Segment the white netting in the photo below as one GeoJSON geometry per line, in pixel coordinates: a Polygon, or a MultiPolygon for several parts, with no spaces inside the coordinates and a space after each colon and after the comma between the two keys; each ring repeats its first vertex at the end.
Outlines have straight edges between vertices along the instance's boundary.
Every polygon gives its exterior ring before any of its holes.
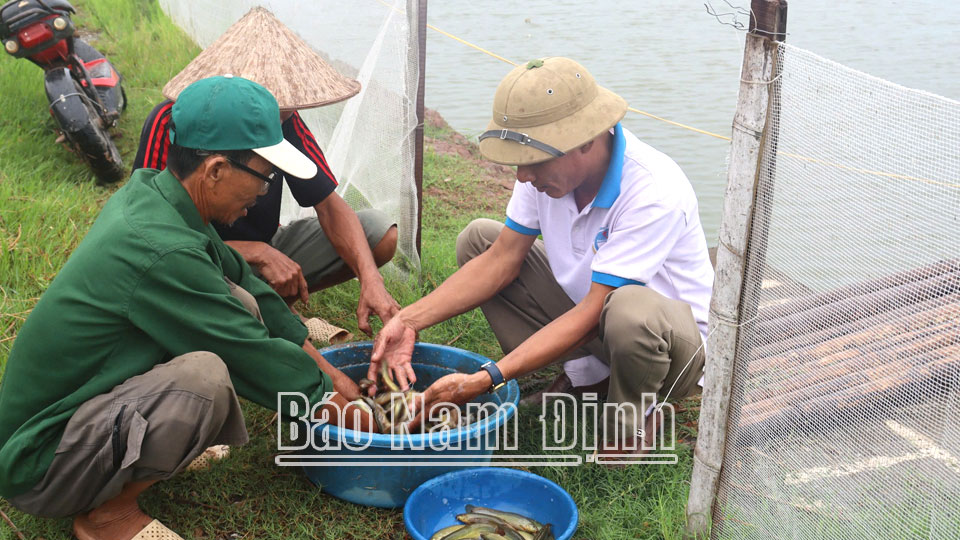
{"type": "MultiPolygon", "coordinates": [[[[354,209],[376,208],[385,212],[398,223],[399,237],[396,265],[402,271],[419,268],[419,259],[415,247],[417,224],[417,198],[413,167],[418,77],[417,0],[365,0],[362,10],[352,1],[331,1],[235,0],[225,3],[212,0],[159,0],[165,12],[202,47],[206,47],[253,7],[262,5],[297,34],[341,73],[361,81],[362,89],[359,95],[334,105],[301,111],[301,115],[314,134],[340,184],[337,191],[354,209]]],[[[312,209],[300,209],[286,189],[281,222],[315,215],[312,209]]]]}
{"type": "Polygon", "coordinates": [[[907,89],[847,68],[800,49],[782,45],[778,48],[778,97],[772,101],[747,258],[736,365],[734,370],[726,448],[714,514],[714,538],[960,538],[960,394],[960,103],[924,92],[907,89]]]}

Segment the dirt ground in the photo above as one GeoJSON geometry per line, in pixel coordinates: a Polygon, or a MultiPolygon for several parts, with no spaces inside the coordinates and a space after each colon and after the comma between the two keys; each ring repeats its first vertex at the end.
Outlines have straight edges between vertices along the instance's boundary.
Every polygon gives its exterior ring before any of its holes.
{"type": "MultiPolygon", "coordinates": [[[[510,197],[515,180],[515,172],[511,167],[494,163],[483,159],[479,151],[478,145],[452,129],[437,111],[425,109],[425,125],[443,130],[444,135],[440,137],[425,137],[425,145],[433,149],[436,154],[455,156],[471,163],[482,171],[479,180],[483,190],[489,197],[485,198],[488,205],[502,212],[510,197]]],[[[442,196],[442,189],[428,188],[427,193],[432,196],[442,196]]]]}

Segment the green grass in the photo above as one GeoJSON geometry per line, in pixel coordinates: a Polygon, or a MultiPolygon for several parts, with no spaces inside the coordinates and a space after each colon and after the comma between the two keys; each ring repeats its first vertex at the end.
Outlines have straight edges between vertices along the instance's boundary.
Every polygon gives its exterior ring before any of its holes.
{"type": "MultiPolygon", "coordinates": [[[[55,127],[46,110],[41,71],[35,65],[4,56],[0,63],[0,221],[0,373],[22,322],[95,219],[100,207],[118,186],[97,186],[83,162],[55,142],[55,127]]],[[[324,495],[297,470],[275,467],[276,437],[273,412],[245,402],[244,409],[252,442],[236,449],[229,459],[202,473],[189,473],[154,486],[140,498],[143,508],[186,538],[404,538],[402,511],[361,507],[324,495]]],[[[691,466],[691,447],[685,443],[678,444],[680,463],[675,466],[638,466],[613,471],[592,464],[573,468],[549,467],[532,470],[562,485],[574,497],[581,512],[577,539],[678,538],[682,527],[691,466]]],[[[126,161],[132,160],[143,118],[160,99],[162,86],[199,51],[162,13],[153,0],[85,0],[76,2],[78,26],[95,34],[89,39],[113,61],[124,77],[130,106],[120,122],[117,142],[126,161]]],[[[422,270],[418,280],[388,283],[388,288],[403,305],[429,292],[456,269],[454,249],[457,234],[469,221],[478,217],[502,218],[507,192],[500,187],[476,181],[482,170],[467,160],[426,151],[422,270]]],[[[422,332],[422,341],[454,345],[498,360],[500,348],[478,309],[422,332]]],[[[304,313],[320,315],[360,336],[354,315],[358,286],[355,280],[314,296],[304,313]]],[[[0,499],[0,507],[27,538],[70,538],[70,519],[40,519],[19,512],[0,499]]],[[[520,453],[540,453],[541,430],[537,411],[520,409],[520,453]]],[[[696,400],[679,404],[678,435],[687,440],[695,436],[696,400]]],[[[523,388],[536,387],[549,377],[539,376],[521,381],[523,388]]],[[[0,539],[17,537],[9,525],[0,522],[0,539]]],[[[444,138],[451,134],[443,129],[428,128],[427,137],[444,138]]]]}

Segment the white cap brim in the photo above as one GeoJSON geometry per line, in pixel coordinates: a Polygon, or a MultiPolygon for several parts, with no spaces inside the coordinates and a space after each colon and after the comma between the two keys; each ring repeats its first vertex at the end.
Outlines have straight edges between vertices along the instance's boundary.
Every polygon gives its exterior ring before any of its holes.
{"type": "Polygon", "coordinates": [[[253,149],[253,151],[275,166],[291,176],[302,179],[313,179],[317,174],[317,166],[314,162],[285,139],[282,139],[280,143],[271,146],[253,149]]]}

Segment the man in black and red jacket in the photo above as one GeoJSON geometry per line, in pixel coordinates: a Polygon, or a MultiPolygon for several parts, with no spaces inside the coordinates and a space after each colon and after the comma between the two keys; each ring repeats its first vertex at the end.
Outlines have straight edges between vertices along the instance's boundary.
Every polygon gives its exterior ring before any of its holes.
{"type": "MultiPolygon", "coordinates": [[[[266,183],[259,199],[231,226],[216,226],[221,238],[238,252],[258,274],[292,306],[297,299],[307,302],[309,294],[356,277],[361,285],[356,313],[359,329],[370,335],[369,316],[378,316],[385,324],[399,309],[399,305],[386,290],[378,268],[393,258],[398,240],[397,224],[382,212],[372,208],[356,212],[334,191],[338,183],[315,139],[296,110],[328,105],[350,98],[361,90],[360,82],[340,74],[306,43],[265,8],[255,7],[224,32],[165,85],[162,94],[168,99],[156,106],[145,120],[133,168],[165,169],[170,140],[171,109],[180,92],[196,80],[217,75],[227,77],[238,76],[255,81],[269,90],[278,101],[284,139],[310,158],[319,169],[315,178],[302,180],[285,175],[278,168],[272,176],[277,180],[266,183]],[[287,188],[301,207],[315,209],[317,218],[300,219],[280,226],[282,190],[287,188]]],[[[347,332],[320,319],[304,320],[312,340],[333,342],[347,332]]]]}
{"type": "MultiPolygon", "coordinates": [[[[251,208],[231,226],[214,224],[222,239],[241,254],[266,282],[291,304],[298,299],[307,302],[309,293],[340,283],[355,276],[359,278],[361,290],[357,311],[359,329],[369,331],[369,315],[376,315],[386,322],[400,307],[385,289],[378,268],[392,259],[397,243],[397,227],[382,212],[372,209],[355,212],[335,191],[337,182],[316,141],[296,110],[280,112],[284,138],[317,164],[318,174],[311,180],[302,180],[286,176],[277,169],[277,178],[251,208]],[[281,197],[284,182],[301,207],[313,207],[318,217],[296,220],[285,226],[280,226],[281,197]]],[[[153,109],[144,123],[133,168],[165,169],[169,144],[170,112],[174,102],[165,100],[153,109]]]]}

